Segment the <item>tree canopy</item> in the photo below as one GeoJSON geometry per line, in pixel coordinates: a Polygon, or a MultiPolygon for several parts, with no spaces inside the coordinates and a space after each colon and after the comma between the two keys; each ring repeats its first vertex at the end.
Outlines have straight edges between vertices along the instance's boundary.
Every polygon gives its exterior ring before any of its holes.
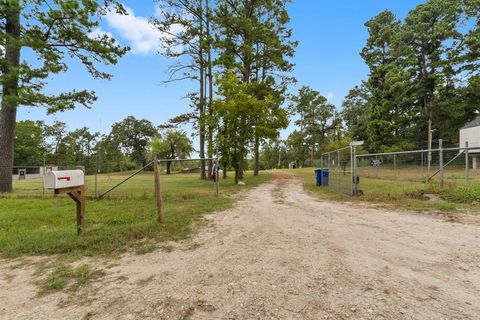
{"type": "Polygon", "coordinates": [[[365,23],[369,36],[361,54],[370,71],[368,78],[365,82],[350,91],[343,104],[345,121],[352,136],[367,142],[367,147],[372,151],[390,151],[396,149],[425,148],[429,129],[433,133],[433,137],[452,142],[457,141],[459,129],[476,115],[480,108],[478,85],[479,41],[478,37],[480,30],[478,1],[429,0],[410,11],[406,18],[401,22],[391,11],[384,11],[365,23]]]}
{"type": "MultiPolygon", "coordinates": [[[[159,137],[154,138],[151,142],[151,151],[161,159],[187,159],[194,150],[191,141],[188,136],[186,132],[182,130],[175,130],[169,129],[159,137]]],[[[167,162],[167,169],[166,173],[169,174],[171,173],[171,162],[167,162]]]]}
{"type": "Polygon", "coordinates": [[[46,92],[45,88],[51,76],[68,71],[67,59],[73,58],[81,62],[94,78],[109,79],[111,75],[98,69],[98,64],[113,65],[127,52],[128,48],[123,48],[107,34],[94,35],[93,30],[97,27],[102,16],[109,10],[115,10],[120,13],[124,13],[123,7],[114,0],[105,0],[101,2],[94,0],[45,1],[35,0],[26,1],[12,0],[0,2],[0,42],[3,46],[0,58],[0,85],[2,86],[0,116],[0,165],[0,192],[10,192],[12,188],[12,169],[14,157],[14,142],[17,106],[44,106],[49,113],[72,109],[78,105],[89,106],[97,99],[95,93],[89,90],[74,88],[70,91],[54,94],[46,92]],[[34,54],[22,56],[22,49],[27,49],[34,54]]]}

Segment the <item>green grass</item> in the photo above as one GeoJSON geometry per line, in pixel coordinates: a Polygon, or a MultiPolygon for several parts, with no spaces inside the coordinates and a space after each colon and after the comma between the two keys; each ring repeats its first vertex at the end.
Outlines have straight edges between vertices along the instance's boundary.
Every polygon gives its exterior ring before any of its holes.
{"type": "MultiPolygon", "coordinates": [[[[86,206],[86,233],[78,238],[76,234],[76,214],[74,202],[65,195],[54,197],[53,192],[49,190],[43,196],[42,189],[42,180],[15,181],[13,194],[0,196],[0,254],[6,257],[16,257],[24,255],[45,255],[56,254],[74,256],[110,255],[131,249],[136,250],[139,254],[148,252],[156,242],[184,239],[191,234],[195,221],[200,221],[203,214],[226,209],[233,204],[235,199],[232,195],[246,188],[254,187],[270,178],[268,172],[255,177],[248,173],[245,178],[246,186],[235,186],[232,178],[220,181],[220,196],[215,198],[213,182],[199,179],[197,174],[177,174],[161,177],[165,216],[164,223],[158,224],[156,217],[155,200],[153,190],[153,173],[149,172],[138,175],[131,179],[100,201],[94,200],[93,176],[86,179],[88,200],[86,206]]],[[[99,191],[103,191],[125,178],[126,174],[99,175],[99,191]]]]}
{"type": "Polygon", "coordinates": [[[391,180],[360,177],[360,188],[365,195],[358,197],[353,197],[349,195],[336,193],[326,188],[317,187],[316,184],[313,168],[302,168],[288,171],[294,173],[303,179],[305,189],[325,199],[336,201],[365,201],[374,203],[387,204],[421,210],[433,210],[445,212],[451,212],[459,209],[466,210],[473,212],[479,212],[478,203],[480,200],[480,184],[475,184],[469,185],[449,183],[442,189],[435,183],[430,184],[414,181],[391,180]],[[425,194],[437,194],[441,199],[438,201],[428,201],[423,195],[425,194]]]}
{"type": "Polygon", "coordinates": [[[41,294],[66,289],[72,293],[76,292],[80,288],[90,282],[104,275],[104,271],[92,270],[88,264],[83,264],[77,267],[73,267],[69,265],[62,265],[55,268],[41,284],[41,294]]]}
{"type": "Polygon", "coordinates": [[[446,200],[451,202],[473,204],[478,204],[480,201],[480,185],[476,184],[477,185],[461,185],[454,187],[448,187],[443,190],[439,192],[441,194],[442,198],[446,200]]]}
{"type": "Polygon", "coordinates": [[[155,251],[157,248],[156,244],[148,243],[143,245],[142,245],[136,248],[135,253],[138,255],[142,255],[155,251]]]}

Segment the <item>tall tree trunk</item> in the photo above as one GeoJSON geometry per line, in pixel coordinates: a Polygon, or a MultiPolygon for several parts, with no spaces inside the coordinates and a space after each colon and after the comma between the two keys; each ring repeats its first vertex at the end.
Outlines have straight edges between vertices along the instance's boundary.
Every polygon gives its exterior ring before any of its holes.
{"type": "Polygon", "coordinates": [[[235,181],[236,186],[240,180],[240,163],[238,155],[239,155],[239,147],[238,149],[235,145],[234,150],[234,158],[232,162],[234,167],[235,173],[234,179],[235,181]]]}
{"type": "Polygon", "coordinates": [[[18,90],[19,78],[17,72],[20,60],[20,45],[18,42],[20,38],[20,13],[19,0],[11,1],[6,6],[8,10],[4,13],[5,17],[5,32],[7,36],[5,44],[5,63],[2,70],[3,76],[3,82],[2,99],[0,113],[0,192],[12,192],[12,181],[14,154],[14,144],[16,121],[16,115],[18,103],[18,90]]]}
{"type": "Polygon", "coordinates": [[[166,174],[169,175],[171,174],[171,166],[172,162],[170,161],[169,160],[166,164],[166,174]]]}
{"type": "Polygon", "coordinates": [[[243,180],[243,174],[244,158],[243,156],[239,159],[238,164],[238,169],[236,183],[237,183],[242,180],[243,180]]]}
{"type": "MultiPolygon", "coordinates": [[[[250,85],[250,76],[251,68],[250,61],[249,63],[245,63],[243,71],[242,81],[248,85],[249,83],[250,85]]],[[[244,172],[243,168],[243,164],[244,160],[243,158],[246,154],[246,152],[241,152],[241,157],[239,160],[240,164],[238,170],[239,170],[238,175],[239,180],[242,180],[244,172]]],[[[240,128],[245,128],[247,120],[243,115],[240,120],[240,128]]],[[[245,148],[243,147],[245,146],[240,146],[241,149],[245,148]]],[[[245,143],[251,142],[249,141],[245,141],[245,143]]]]}
{"type": "Polygon", "coordinates": [[[223,169],[222,167],[223,171],[223,179],[226,179],[227,177],[227,164],[228,166],[227,162],[224,162],[223,165],[223,169]]]}
{"type": "MultiPolygon", "coordinates": [[[[239,180],[243,180],[244,174],[244,162],[248,152],[246,144],[250,141],[243,141],[238,147],[238,178],[239,180]]],[[[246,126],[245,124],[247,121],[246,116],[241,116],[240,123],[240,130],[245,130],[246,126]]],[[[243,133],[242,136],[245,136],[245,133],[243,133]]]]}
{"type": "MultiPolygon", "coordinates": [[[[255,137],[254,146],[254,176],[258,176],[259,174],[259,150],[260,138],[256,133],[255,137]]],[[[266,79],[266,69],[265,52],[265,48],[263,45],[262,55],[261,80],[262,84],[266,79]]],[[[258,55],[258,51],[259,49],[257,44],[257,65],[256,76],[258,81],[258,76],[259,71],[258,60],[259,60],[258,55]]]]}
{"type": "Polygon", "coordinates": [[[238,184],[240,180],[239,175],[239,165],[237,164],[235,168],[235,184],[238,184]]]}
{"type": "Polygon", "coordinates": [[[258,136],[256,134],[255,138],[254,147],[254,176],[258,176],[259,174],[259,150],[260,140],[258,136]]]}
{"type": "Polygon", "coordinates": [[[240,152],[239,153],[240,156],[238,160],[238,179],[239,181],[243,180],[244,174],[244,166],[245,158],[247,154],[246,146],[244,145],[240,145],[239,148],[240,152]]]}
{"type": "MultiPolygon", "coordinates": [[[[206,25],[207,49],[207,63],[208,71],[207,69],[208,85],[208,102],[207,106],[209,119],[210,119],[208,127],[207,137],[208,141],[207,154],[210,159],[213,157],[213,127],[211,122],[213,114],[212,106],[213,96],[213,81],[212,66],[212,62],[211,49],[212,51],[210,32],[210,17],[209,0],[205,0],[206,14],[206,25]]],[[[210,178],[212,173],[213,167],[213,160],[208,160],[208,168],[209,176],[210,178]]]]}
{"type": "MultiPolygon", "coordinates": [[[[199,140],[200,146],[199,155],[201,159],[205,159],[205,98],[204,93],[205,83],[205,79],[204,75],[205,69],[203,49],[204,34],[203,25],[203,7],[200,1],[200,10],[201,16],[199,20],[200,31],[199,38],[199,68],[200,72],[199,79],[200,83],[199,94],[199,140]]],[[[200,167],[200,171],[201,179],[206,179],[206,165],[205,160],[201,160],[200,167]]]]}

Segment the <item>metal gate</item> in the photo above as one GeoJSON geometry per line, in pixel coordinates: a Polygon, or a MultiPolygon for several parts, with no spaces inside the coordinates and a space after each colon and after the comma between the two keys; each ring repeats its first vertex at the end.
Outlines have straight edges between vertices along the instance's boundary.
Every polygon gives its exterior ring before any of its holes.
{"type": "Polygon", "coordinates": [[[356,173],[356,147],[364,143],[360,141],[355,141],[350,144],[350,146],[322,154],[321,159],[321,167],[329,170],[329,182],[327,188],[335,192],[348,195],[357,195],[359,188],[359,179],[356,173]]]}

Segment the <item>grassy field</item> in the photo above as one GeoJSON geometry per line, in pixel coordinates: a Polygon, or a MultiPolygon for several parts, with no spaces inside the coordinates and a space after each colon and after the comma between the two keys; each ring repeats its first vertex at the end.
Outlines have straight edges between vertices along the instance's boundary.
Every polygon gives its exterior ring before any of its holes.
{"type": "MultiPolygon", "coordinates": [[[[248,172],[245,178],[246,186],[235,186],[232,178],[220,181],[220,197],[215,196],[213,182],[200,180],[197,174],[184,174],[162,175],[161,180],[164,204],[165,220],[163,224],[157,223],[153,185],[153,172],[145,172],[131,179],[100,201],[94,199],[94,177],[90,176],[86,178],[88,200],[86,207],[86,233],[78,238],[76,234],[76,215],[74,202],[65,195],[55,197],[50,189],[43,194],[42,180],[15,181],[13,194],[0,196],[0,254],[7,257],[15,257],[23,255],[63,254],[77,256],[110,254],[132,249],[140,253],[153,250],[160,241],[184,239],[192,232],[194,221],[201,221],[202,214],[226,209],[234,203],[232,195],[246,188],[253,187],[271,178],[268,173],[263,173],[258,177],[254,177],[248,172]]],[[[98,191],[102,192],[125,178],[126,174],[99,175],[98,182],[98,191]]]]}
{"type": "MultiPolygon", "coordinates": [[[[480,184],[474,180],[471,184],[465,185],[461,179],[458,183],[447,179],[447,183],[442,190],[437,183],[428,184],[419,181],[415,172],[402,174],[396,173],[396,178],[390,175],[380,175],[375,178],[374,172],[360,172],[360,188],[365,195],[358,197],[353,197],[316,186],[313,168],[301,168],[303,169],[288,170],[303,179],[305,188],[310,191],[326,199],[344,201],[368,201],[368,202],[389,204],[423,210],[436,210],[449,212],[459,210],[467,210],[473,212],[480,212],[478,205],[480,201],[480,184]],[[424,194],[433,194],[441,198],[437,201],[428,201],[424,194]],[[399,179],[400,175],[408,178],[404,180],[399,179]]],[[[348,182],[343,181],[343,190],[348,190],[348,182]]],[[[474,175],[474,179],[478,176],[474,175]]]]}

